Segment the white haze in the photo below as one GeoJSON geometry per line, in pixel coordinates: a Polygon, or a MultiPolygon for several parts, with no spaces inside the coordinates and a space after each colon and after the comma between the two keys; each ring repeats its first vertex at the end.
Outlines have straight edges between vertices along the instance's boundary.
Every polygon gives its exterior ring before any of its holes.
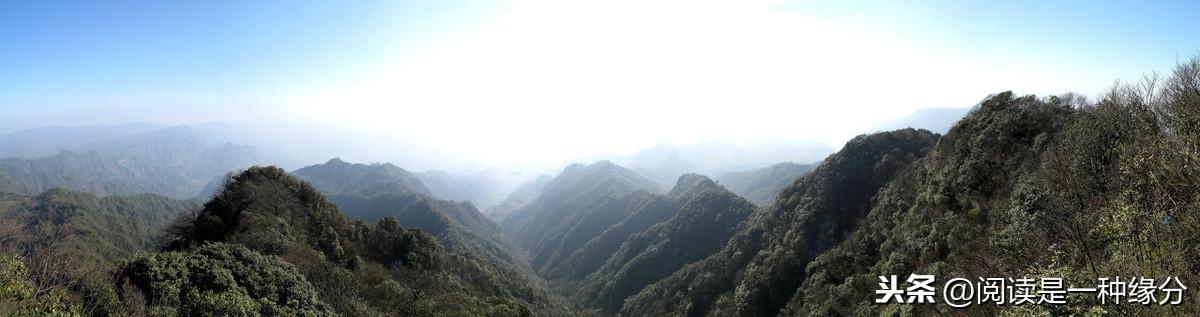
{"type": "MultiPolygon", "coordinates": [[[[1156,51],[1153,62],[1088,64],[1088,59],[1103,56],[1062,53],[1070,46],[1013,46],[988,38],[945,39],[935,32],[916,32],[915,21],[930,20],[937,30],[953,32],[952,23],[939,26],[937,18],[875,2],[843,13],[801,0],[784,6],[778,1],[511,1],[493,14],[483,14],[450,32],[430,32],[421,43],[397,44],[379,60],[354,61],[360,67],[308,78],[192,95],[169,95],[148,90],[139,96],[104,100],[72,111],[27,109],[0,121],[0,133],[40,125],[114,124],[141,120],[165,125],[222,122],[232,141],[253,145],[290,167],[319,163],[336,156],[352,162],[392,162],[411,170],[438,169],[470,173],[495,167],[529,173],[554,170],[568,163],[601,158],[620,158],[660,144],[735,144],[741,146],[822,143],[834,151],[853,136],[885,126],[922,108],[970,106],[992,93],[1011,89],[1020,94],[1052,94],[1073,90],[1094,96],[1118,78],[1135,78],[1154,63],[1171,64],[1170,53],[1156,51]],[[905,10],[903,19],[888,15],[905,10]]],[[[416,34],[458,21],[432,19],[397,23],[395,32],[376,30],[380,42],[399,41],[388,34],[416,34]]],[[[989,28],[1020,26],[1019,16],[973,22],[989,28]]],[[[1005,38],[1037,37],[1037,34],[1011,34],[1005,38]]]]}
{"type": "Polygon", "coordinates": [[[940,47],[937,42],[893,33],[886,27],[861,25],[777,8],[770,2],[640,2],[518,1],[507,12],[473,29],[398,56],[373,70],[336,80],[310,91],[262,97],[299,119],[354,127],[362,131],[440,148],[453,161],[471,161],[497,165],[556,166],[573,157],[589,157],[601,153],[629,153],[661,143],[686,144],[705,142],[755,144],[817,141],[838,149],[846,140],[890,120],[930,106],[968,107],[990,94],[1009,89],[1022,93],[1059,93],[1070,87],[1097,90],[1114,79],[1062,71],[1021,60],[984,60],[940,47]]]}

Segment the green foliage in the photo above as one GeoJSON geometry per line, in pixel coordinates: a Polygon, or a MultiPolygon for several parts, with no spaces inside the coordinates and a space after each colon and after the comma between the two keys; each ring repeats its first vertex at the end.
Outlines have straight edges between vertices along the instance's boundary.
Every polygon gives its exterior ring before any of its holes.
{"type": "MultiPolygon", "coordinates": [[[[402,226],[412,229],[419,229],[434,236],[449,253],[474,253],[501,264],[526,269],[528,265],[517,248],[501,236],[500,229],[469,203],[464,202],[458,203],[430,198],[429,192],[416,175],[389,164],[351,164],[335,159],[323,164],[306,167],[292,173],[297,177],[311,182],[333,203],[350,218],[371,222],[392,218],[402,226]]],[[[438,183],[439,188],[447,186],[448,178],[438,183]]],[[[445,178],[450,176],[434,173],[437,178],[445,178]]]]}
{"type": "Polygon", "coordinates": [[[332,316],[334,311],[319,299],[313,286],[292,265],[272,256],[265,256],[241,246],[221,243],[208,243],[192,250],[142,254],[131,259],[123,265],[119,273],[122,281],[136,286],[145,300],[147,313],[151,315],[177,316],[332,316]]]}
{"type": "Polygon", "coordinates": [[[741,227],[755,210],[756,206],[704,177],[697,175],[683,175],[669,195],[678,207],[671,218],[627,239],[602,267],[588,277],[582,288],[581,298],[608,312],[616,312],[627,297],[635,294],[646,286],[663,278],[685,265],[704,258],[721,249],[732,235],[741,227]]]}
{"type": "Polygon", "coordinates": [[[529,251],[530,261],[534,269],[540,273],[545,274],[555,270],[555,266],[567,259],[592,239],[627,218],[638,209],[641,199],[631,199],[631,195],[640,191],[653,191],[658,185],[632,171],[607,161],[602,161],[587,165],[575,164],[568,167],[546,186],[537,200],[514,212],[501,223],[505,232],[519,245],[529,251]]]}
{"type": "MultiPolygon", "coordinates": [[[[937,150],[877,196],[878,202],[863,226],[849,240],[807,266],[812,276],[788,306],[790,313],[812,315],[879,314],[895,308],[870,304],[871,276],[915,272],[945,276],[1004,276],[1065,277],[1070,284],[1087,285],[1099,277],[1119,276],[1180,277],[1186,286],[1199,283],[1197,243],[1200,236],[1200,181],[1192,122],[1199,112],[1200,60],[1194,59],[1181,65],[1165,83],[1152,79],[1139,86],[1119,86],[1094,105],[1070,95],[1040,99],[1000,94],[988,99],[939,143],[937,150]]],[[[1064,306],[1030,308],[981,305],[964,310],[938,306],[911,306],[916,315],[1107,315],[1144,316],[1187,315],[1196,302],[1194,296],[1185,297],[1183,306],[1100,305],[1092,296],[1072,296],[1064,306]]]]}
{"type": "Polygon", "coordinates": [[[9,316],[31,317],[38,316],[53,316],[57,317],[82,316],[79,307],[71,302],[62,289],[56,288],[46,289],[39,292],[34,282],[29,279],[27,266],[18,257],[5,255],[0,255],[0,313],[9,316]]]}
{"type": "Polygon", "coordinates": [[[855,228],[856,223],[870,208],[871,196],[902,170],[930,150],[938,135],[922,130],[908,129],[857,137],[815,169],[781,192],[777,202],[750,223],[742,226],[718,252],[695,263],[685,266],[626,300],[621,309],[621,315],[772,315],[784,306],[796,288],[806,278],[803,265],[817,255],[836,244],[838,239],[855,228]]]}
{"type": "MultiPolygon", "coordinates": [[[[228,179],[224,188],[194,216],[184,218],[173,226],[164,254],[193,254],[214,243],[244,247],[257,253],[276,256],[288,263],[309,283],[317,299],[339,315],[358,316],[398,315],[411,316],[449,315],[454,316],[502,315],[565,314],[563,306],[552,299],[522,272],[467,252],[448,253],[435,238],[419,230],[404,229],[396,219],[385,218],[375,225],[350,220],[310,185],[274,167],[253,167],[228,179]]],[[[148,311],[186,311],[192,304],[227,303],[232,307],[263,311],[279,298],[269,293],[246,291],[229,293],[225,274],[194,275],[204,280],[182,284],[177,295],[153,295],[158,289],[149,284],[133,284],[156,306],[148,311]],[[179,300],[155,302],[154,298],[183,298],[179,300]],[[188,286],[196,283],[213,286],[195,288],[188,286]]],[[[125,276],[143,274],[149,268],[135,265],[124,268],[125,276]]],[[[217,255],[201,252],[197,258],[210,259],[217,255]]]]}
{"type": "Polygon", "coordinates": [[[554,263],[548,264],[547,268],[542,271],[541,275],[549,279],[580,280],[599,269],[630,237],[668,219],[675,214],[679,204],[668,197],[654,194],[644,191],[640,191],[629,195],[622,199],[632,211],[629,216],[606,229],[601,233],[591,239],[568,257],[554,263]]]}
{"type": "Polygon", "coordinates": [[[121,309],[116,293],[111,284],[111,273],[119,261],[139,251],[154,247],[161,229],[172,216],[194,206],[194,202],[173,200],[160,196],[148,194],[133,196],[111,196],[99,198],[92,194],[81,193],[60,189],[51,189],[35,197],[19,195],[0,195],[0,246],[6,253],[19,254],[21,259],[29,264],[31,280],[38,289],[53,289],[66,295],[60,298],[80,307],[85,314],[106,315],[115,313],[121,309]]]}

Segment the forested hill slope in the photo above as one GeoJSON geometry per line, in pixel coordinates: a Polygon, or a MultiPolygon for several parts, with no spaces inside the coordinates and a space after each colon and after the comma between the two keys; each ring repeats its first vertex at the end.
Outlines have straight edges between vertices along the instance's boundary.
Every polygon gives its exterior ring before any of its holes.
{"type": "MultiPolygon", "coordinates": [[[[157,247],[156,239],[172,218],[198,205],[198,202],[175,200],[152,194],[98,197],[94,194],[77,192],[61,189],[52,189],[35,196],[0,193],[0,254],[19,256],[34,289],[38,290],[31,301],[46,305],[74,306],[82,312],[97,315],[111,315],[119,311],[121,304],[112,286],[111,272],[117,268],[123,260],[140,252],[157,247]]],[[[12,315],[14,306],[6,296],[0,315],[12,315]]]]}
{"type": "Polygon", "coordinates": [[[734,233],[745,224],[757,207],[748,201],[727,190],[706,177],[694,174],[682,175],[674,189],[667,195],[673,208],[669,218],[627,238],[608,258],[603,265],[588,276],[580,290],[579,298],[607,312],[616,312],[627,297],[635,294],[643,288],[669,275],[685,265],[704,258],[720,250],[734,233]]]}
{"type": "Polygon", "coordinates": [[[873,287],[878,275],[937,274],[938,278],[990,276],[1063,277],[1067,285],[1096,285],[1096,278],[1145,276],[1161,284],[1169,276],[1178,276],[1185,286],[1200,285],[1200,212],[1200,167],[1195,164],[1200,156],[1200,66],[1194,59],[1156,89],[1119,88],[1092,105],[1067,97],[1033,98],[1003,93],[992,97],[950,131],[933,153],[883,190],[865,223],[846,242],[814,261],[808,268],[811,277],[788,302],[786,312],[795,315],[824,315],[910,313],[917,315],[971,316],[1010,313],[1047,314],[1104,314],[1138,316],[1194,316],[1198,296],[1189,291],[1180,305],[1103,305],[1091,294],[1069,296],[1067,305],[1011,308],[997,305],[974,305],[966,309],[952,309],[948,306],[874,305],[867,291],[873,287]]]}
{"type": "Polygon", "coordinates": [[[374,224],[349,219],[312,186],[275,167],[253,167],[236,176],[194,217],[171,228],[172,238],[163,251],[133,258],[120,272],[124,299],[144,298],[145,311],[187,315],[202,312],[281,315],[377,315],[385,313],[406,316],[509,316],[566,314],[526,275],[469,253],[449,254],[425,232],[403,228],[389,218],[374,224]]]}
{"type": "MultiPolygon", "coordinates": [[[[803,265],[845,236],[866,213],[875,192],[909,164],[925,154],[939,137],[935,134],[922,130],[907,129],[857,137],[781,193],[777,201],[763,212],[757,214],[728,241],[720,251],[698,262],[685,266],[626,300],[620,314],[627,316],[667,315],[671,313],[685,316],[708,315],[722,316],[735,315],[743,300],[752,305],[769,304],[779,297],[788,298],[787,289],[794,290],[804,279],[803,265]]],[[[765,310],[758,315],[773,315],[765,310]]]]}
{"type": "Polygon", "coordinates": [[[600,233],[624,219],[637,209],[638,200],[625,198],[640,192],[648,194],[658,191],[658,184],[642,177],[632,171],[606,161],[601,161],[587,166],[576,164],[568,167],[546,186],[536,200],[522,208],[514,211],[502,221],[502,227],[507,235],[528,251],[534,268],[539,270],[570,255],[600,233]]]}
{"type": "Polygon", "coordinates": [[[1019,96],[1006,92],[990,96],[933,145],[928,133],[909,130],[859,137],[783,193],[773,206],[715,255],[682,269],[624,302],[622,316],[670,315],[703,316],[823,316],[902,315],[925,316],[1056,315],[1192,316],[1199,297],[1192,292],[1158,301],[1177,301],[1179,305],[1152,305],[1103,303],[1094,293],[1070,294],[1065,305],[998,305],[986,302],[953,309],[940,297],[935,305],[875,304],[879,276],[931,274],[940,282],[955,278],[1006,277],[1063,278],[1065,286],[1096,286],[1099,278],[1144,277],[1161,286],[1175,276],[1183,286],[1200,285],[1200,220],[1200,87],[1200,58],[1179,65],[1172,77],[1131,86],[1119,86],[1094,103],[1070,94],[1049,97],[1019,96]]]}
{"type": "MultiPolygon", "coordinates": [[[[632,271],[640,271],[640,267],[646,266],[657,267],[656,271],[673,271],[672,263],[686,263],[690,261],[688,255],[695,257],[699,254],[707,255],[705,248],[709,245],[719,245],[724,243],[729,231],[744,221],[754,206],[721,187],[706,177],[694,174],[682,175],[670,192],[664,195],[650,193],[643,191],[625,196],[622,200],[629,209],[625,218],[605,229],[566,257],[557,258],[543,267],[540,274],[547,279],[568,281],[601,280],[605,282],[635,258],[642,258],[632,271]],[[676,243],[680,242],[676,229],[702,231],[705,237],[689,241],[694,243],[683,246],[685,252],[675,252],[676,243]],[[660,262],[656,257],[662,255],[670,255],[679,257],[660,262]],[[599,270],[604,272],[605,278],[590,278],[599,270]],[[650,230],[670,220],[670,224],[660,229],[650,230]],[[647,246],[663,252],[646,250],[647,246]],[[648,253],[643,258],[638,255],[648,253]]],[[[652,276],[630,276],[621,284],[644,285],[657,279],[652,276]]],[[[585,286],[573,296],[583,298],[600,289],[597,285],[585,286]]]]}
{"type": "Polygon", "coordinates": [[[492,222],[468,202],[454,202],[436,199],[411,188],[427,191],[415,175],[391,164],[351,164],[334,158],[327,163],[303,168],[291,173],[299,178],[310,182],[350,218],[370,222],[391,218],[406,228],[419,229],[434,236],[449,253],[471,253],[527,271],[529,267],[528,262],[516,246],[503,236],[498,225],[492,222]]]}

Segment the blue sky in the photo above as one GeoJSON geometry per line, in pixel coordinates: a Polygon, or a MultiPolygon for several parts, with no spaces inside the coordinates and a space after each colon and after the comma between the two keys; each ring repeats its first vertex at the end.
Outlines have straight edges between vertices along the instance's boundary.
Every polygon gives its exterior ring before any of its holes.
{"type": "Polygon", "coordinates": [[[517,153],[503,160],[587,155],[589,151],[626,151],[658,143],[713,141],[748,143],[808,138],[836,145],[870,125],[926,107],[968,107],[990,93],[1006,90],[1042,94],[1073,91],[1095,96],[1118,79],[1136,79],[1148,71],[1168,71],[1174,61],[1200,53],[1200,2],[1139,1],[562,1],[517,0],[511,1],[3,1],[0,9],[0,133],[28,127],[146,121],[169,123],[270,119],[344,126],[463,149],[460,155],[490,156],[499,151],[517,153]]]}
{"type": "Polygon", "coordinates": [[[313,79],[370,66],[365,64],[456,27],[452,25],[440,25],[436,19],[457,19],[471,15],[439,2],[407,3],[384,1],[359,1],[340,3],[329,1],[7,1],[0,4],[0,38],[5,48],[0,54],[0,110],[42,114],[52,111],[62,115],[73,110],[153,104],[180,107],[211,106],[215,103],[240,103],[245,93],[272,87],[301,86],[313,79]]]}

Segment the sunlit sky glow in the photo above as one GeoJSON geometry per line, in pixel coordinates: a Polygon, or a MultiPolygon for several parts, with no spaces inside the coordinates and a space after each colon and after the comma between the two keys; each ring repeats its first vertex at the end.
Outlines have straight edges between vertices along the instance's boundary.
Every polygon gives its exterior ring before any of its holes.
{"type": "Polygon", "coordinates": [[[1006,1],[991,4],[957,1],[477,1],[313,1],[138,1],[113,3],[42,1],[0,2],[0,133],[36,126],[146,121],[175,124],[227,121],[279,120],[336,126],[427,144],[453,156],[498,164],[547,163],[603,152],[628,152],[660,143],[726,142],[754,143],[814,140],[835,146],[879,123],[929,107],[968,107],[994,91],[1045,94],[1073,91],[1095,96],[1120,78],[1135,79],[1152,70],[1166,71],[1177,60],[1200,52],[1200,6],[1195,2],[1006,1]]]}

